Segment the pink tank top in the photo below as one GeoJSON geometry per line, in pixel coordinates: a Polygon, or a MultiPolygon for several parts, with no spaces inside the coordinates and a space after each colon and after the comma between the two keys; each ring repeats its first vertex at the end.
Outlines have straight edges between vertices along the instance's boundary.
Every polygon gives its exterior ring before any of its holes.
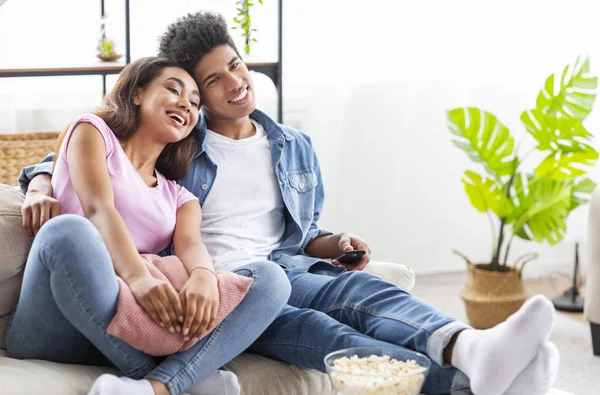
{"type": "Polygon", "coordinates": [[[69,213],[84,216],[83,210],[72,184],[67,161],[67,146],[72,132],[79,122],[88,122],[97,128],[105,141],[106,149],[106,162],[113,189],[115,206],[123,219],[135,242],[136,247],[139,253],[145,253],[156,254],[168,246],[172,239],[175,227],[177,209],[185,203],[191,200],[198,200],[195,196],[174,181],[168,180],[157,171],[156,176],[158,181],[156,187],[148,187],[129,160],[113,132],[101,118],[92,114],[85,114],[75,119],[68,130],[60,150],[52,179],[53,196],[61,202],[61,213],[69,213]]]}

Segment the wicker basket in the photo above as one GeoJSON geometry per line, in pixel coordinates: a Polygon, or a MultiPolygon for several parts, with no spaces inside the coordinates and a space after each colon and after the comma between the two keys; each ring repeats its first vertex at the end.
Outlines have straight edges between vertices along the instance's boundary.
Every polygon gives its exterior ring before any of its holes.
{"type": "Polygon", "coordinates": [[[58,132],[46,132],[42,133],[20,134],[0,134],[0,183],[11,185],[18,185],[18,177],[23,167],[37,163],[49,153],[54,151],[58,132]]]}
{"type": "Polygon", "coordinates": [[[528,297],[521,276],[521,268],[510,267],[507,272],[489,272],[487,264],[472,264],[467,261],[468,269],[467,283],[460,295],[465,304],[468,319],[473,327],[479,329],[485,329],[490,328],[502,322],[519,309],[528,297]]]}

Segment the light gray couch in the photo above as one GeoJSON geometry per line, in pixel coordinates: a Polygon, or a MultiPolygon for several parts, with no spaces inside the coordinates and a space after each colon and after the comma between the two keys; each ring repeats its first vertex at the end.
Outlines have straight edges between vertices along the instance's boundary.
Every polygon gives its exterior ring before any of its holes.
{"type": "MultiPolygon", "coordinates": [[[[13,187],[0,184],[0,395],[79,395],[86,394],[96,377],[105,372],[116,372],[107,368],[61,364],[44,361],[28,360],[17,360],[8,357],[5,350],[4,335],[18,298],[26,257],[32,241],[22,229],[20,207],[23,200],[22,194],[13,187]]],[[[325,395],[334,393],[330,381],[326,375],[314,370],[305,369],[252,354],[244,353],[225,366],[238,375],[244,395],[325,395]]],[[[413,288],[415,279],[413,271],[405,265],[372,261],[367,270],[409,291],[413,288]]]]}

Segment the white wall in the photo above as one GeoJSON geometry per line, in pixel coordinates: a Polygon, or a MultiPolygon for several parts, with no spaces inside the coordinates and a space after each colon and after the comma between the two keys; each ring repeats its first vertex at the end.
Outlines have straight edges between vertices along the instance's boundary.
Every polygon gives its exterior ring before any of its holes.
{"type": "MultiPolygon", "coordinates": [[[[594,0],[556,1],[444,1],[372,0],[368,2],[333,0],[284,0],[284,106],[286,122],[299,127],[311,135],[322,162],[327,198],[322,224],[335,230],[352,230],[371,242],[376,259],[408,263],[418,272],[464,270],[464,264],[450,252],[455,247],[477,261],[489,258],[491,242],[488,219],[471,208],[459,180],[466,168],[478,169],[451,143],[445,120],[446,109],[469,105],[482,107],[496,114],[518,138],[524,134],[518,118],[522,110],[532,106],[545,77],[585,53],[590,55],[593,72],[600,75],[600,26],[597,22],[599,7],[594,0]]],[[[96,37],[90,21],[100,12],[94,2],[23,0],[13,0],[0,7],[0,66],[7,60],[21,62],[93,57],[96,37]],[[78,21],[55,11],[60,6],[73,8],[80,17],[78,21]]],[[[101,86],[97,77],[0,81],[0,128],[19,129],[62,125],[83,109],[98,104],[101,86]]],[[[132,0],[132,58],[155,54],[157,38],[176,17],[201,8],[230,12],[234,1],[175,0],[170,2],[132,0]]],[[[568,241],[555,248],[516,242],[513,255],[538,250],[542,256],[525,271],[531,275],[571,269],[573,241],[584,237],[586,229],[586,208],[581,208],[570,219],[568,241]]],[[[255,20],[260,31],[251,60],[274,60],[276,55],[276,1],[265,0],[265,5],[256,7],[255,20]]],[[[273,87],[267,81],[258,88],[262,107],[275,114],[273,87]]],[[[117,29],[122,1],[107,0],[107,9],[117,29]]],[[[598,112],[594,111],[586,124],[592,133],[600,132],[598,112]]],[[[591,174],[599,182],[597,167],[591,174]]],[[[530,148],[531,139],[523,144],[530,148]]]]}
{"type": "MultiPolygon", "coordinates": [[[[450,253],[455,247],[479,262],[490,258],[491,236],[487,217],[472,210],[460,181],[461,173],[467,168],[478,169],[451,143],[445,120],[445,110],[468,105],[482,107],[494,113],[519,137],[524,134],[519,119],[520,112],[534,105],[537,93],[550,73],[558,70],[581,54],[590,54],[593,72],[600,75],[600,26],[597,22],[599,7],[595,1],[383,1],[357,2],[304,0],[286,3],[286,34],[285,49],[287,89],[302,92],[308,114],[304,129],[313,135],[323,163],[328,196],[322,223],[337,230],[353,230],[372,242],[375,258],[407,263],[420,272],[464,270],[464,263],[450,253]]],[[[529,264],[526,275],[563,271],[570,272],[573,259],[573,241],[582,239],[586,232],[586,207],[571,214],[567,242],[553,248],[536,244],[514,243],[512,256],[538,250],[541,258],[529,264]]],[[[590,131],[599,134],[600,124],[596,110],[586,123],[590,131]]],[[[597,167],[591,172],[596,181],[600,180],[597,167]]],[[[533,144],[530,138],[523,145],[527,148],[533,144]]]]}

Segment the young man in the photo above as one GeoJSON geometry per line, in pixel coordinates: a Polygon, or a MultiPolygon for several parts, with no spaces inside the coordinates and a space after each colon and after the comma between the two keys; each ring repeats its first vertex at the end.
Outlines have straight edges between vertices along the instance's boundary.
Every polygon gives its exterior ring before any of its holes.
{"type": "MultiPolygon", "coordinates": [[[[307,135],[275,122],[255,108],[254,84],[229,34],[225,21],[220,15],[200,12],[186,16],[172,24],[160,40],[160,54],[174,59],[194,76],[200,88],[204,115],[194,131],[199,145],[199,153],[182,184],[200,199],[203,211],[202,234],[217,271],[227,271],[251,262],[283,266],[293,290],[288,304],[273,323],[251,347],[249,351],[324,372],[323,357],[333,351],[354,346],[384,346],[405,347],[428,355],[434,362],[423,389],[426,394],[527,395],[544,395],[554,381],[558,364],[558,351],[548,340],[554,320],[554,309],[544,297],[534,297],[504,323],[489,330],[479,331],[446,316],[429,305],[398,288],[362,270],[369,263],[371,250],[364,240],[350,233],[333,234],[318,227],[317,223],[323,206],[324,192],[318,160],[307,135]],[[354,249],[367,251],[359,263],[353,266],[324,261],[354,249]]],[[[48,196],[47,178],[37,176],[35,191],[29,191],[24,207],[25,225],[33,234],[57,207],[48,196]]],[[[36,174],[50,172],[39,165],[25,170],[23,176],[24,184],[36,174]]]]}

